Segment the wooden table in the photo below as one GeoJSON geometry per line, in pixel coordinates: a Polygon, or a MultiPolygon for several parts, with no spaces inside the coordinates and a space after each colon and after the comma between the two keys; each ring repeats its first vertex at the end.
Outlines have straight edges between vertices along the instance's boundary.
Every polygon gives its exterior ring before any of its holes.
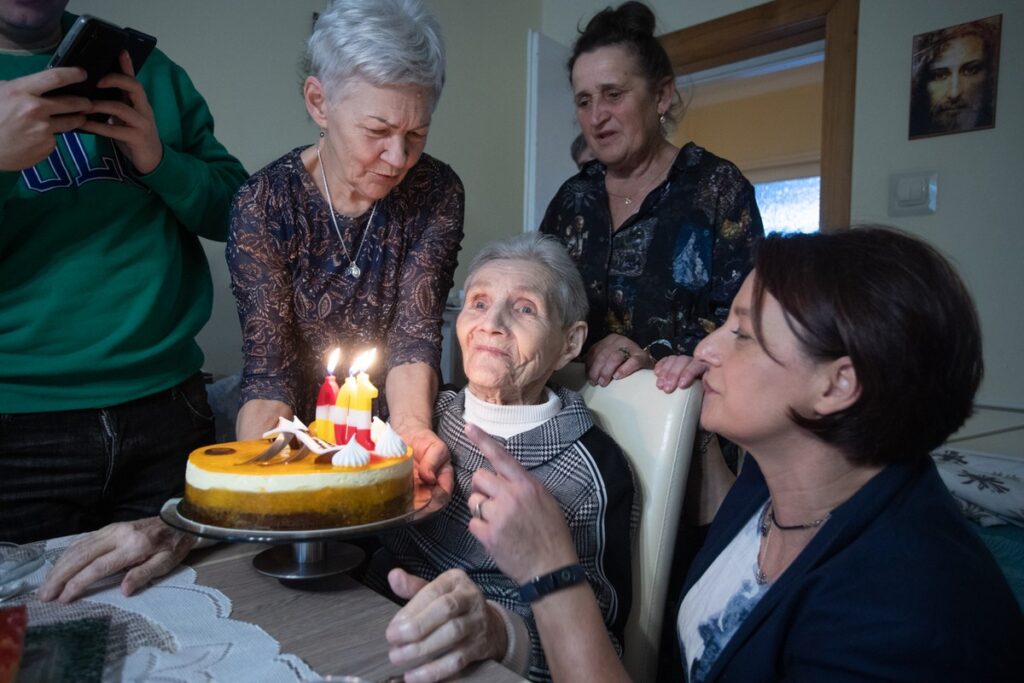
{"type": "MultiPolygon", "coordinates": [[[[197,571],[197,583],[217,588],[231,599],[233,604],[231,618],[257,624],[280,643],[282,653],[296,654],[320,674],[357,675],[373,681],[384,681],[390,676],[400,676],[403,671],[389,662],[384,634],[386,626],[400,607],[346,575],[318,581],[303,588],[286,587],[277,580],[259,573],[251,566],[252,557],[269,546],[251,544],[223,544],[193,552],[186,562],[197,571]]],[[[469,681],[522,682],[522,678],[497,663],[488,660],[468,669],[460,679],[469,681]]]]}

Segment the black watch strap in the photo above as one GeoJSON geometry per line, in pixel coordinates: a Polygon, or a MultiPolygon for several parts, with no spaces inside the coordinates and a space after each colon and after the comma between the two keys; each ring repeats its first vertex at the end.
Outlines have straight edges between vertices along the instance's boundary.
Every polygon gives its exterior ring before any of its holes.
{"type": "Polygon", "coordinates": [[[525,602],[532,603],[553,592],[585,581],[586,577],[584,570],[579,564],[572,564],[549,573],[535,578],[519,587],[520,598],[525,602]]]}
{"type": "Polygon", "coordinates": [[[653,360],[658,361],[670,355],[676,354],[674,348],[666,342],[658,341],[647,345],[644,349],[651,357],[653,360]]]}

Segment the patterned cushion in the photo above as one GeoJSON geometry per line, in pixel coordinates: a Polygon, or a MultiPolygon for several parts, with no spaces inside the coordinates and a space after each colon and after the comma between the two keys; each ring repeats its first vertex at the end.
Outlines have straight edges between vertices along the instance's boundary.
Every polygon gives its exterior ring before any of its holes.
{"type": "Polygon", "coordinates": [[[1024,527],[1024,459],[1010,456],[944,448],[934,451],[932,455],[940,475],[968,518],[983,526],[1009,524],[1024,527]]]}

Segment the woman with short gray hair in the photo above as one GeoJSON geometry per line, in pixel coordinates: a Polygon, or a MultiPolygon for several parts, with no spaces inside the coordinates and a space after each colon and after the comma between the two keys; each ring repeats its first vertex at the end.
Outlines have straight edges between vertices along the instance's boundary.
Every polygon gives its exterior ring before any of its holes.
{"type": "Polygon", "coordinates": [[[356,76],[379,88],[398,83],[416,84],[429,91],[432,110],[439,99],[445,79],[445,53],[437,21],[427,13],[418,0],[361,0],[335,3],[318,18],[315,31],[309,40],[307,57],[309,74],[326,83],[344,85],[356,76]]]}
{"type": "Polygon", "coordinates": [[[413,447],[420,476],[432,483],[448,462],[447,449],[431,429],[431,411],[438,384],[443,306],[452,283],[462,236],[464,193],[461,181],[449,166],[423,153],[433,113],[445,79],[445,54],[438,24],[417,0],[335,0],[319,17],[308,45],[309,74],[302,87],[306,109],[319,128],[318,144],[295,149],[254,175],[237,193],[232,212],[227,256],[243,334],[244,366],[237,438],[256,438],[283,417],[313,418],[315,393],[332,347],[341,346],[347,364],[361,350],[375,346],[384,360],[371,370],[376,385],[384,387],[382,406],[397,431],[413,447]]]}

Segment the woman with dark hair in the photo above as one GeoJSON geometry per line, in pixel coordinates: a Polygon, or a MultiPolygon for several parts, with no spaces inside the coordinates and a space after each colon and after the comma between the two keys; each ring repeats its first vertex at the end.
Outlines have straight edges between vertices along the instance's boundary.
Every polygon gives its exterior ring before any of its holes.
{"type": "Polygon", "coordinates": [[[679,150],[664,135],[681,110],[670,59],[654,35],[655,18],[649,7],[637,1],[599,11],[587,24],[574,45],[568,64],[578,121],[587,144],[597,159],[564,183],[550,204],[539,230],[565,241],[584,278],[591,309],[588,321],[591,332],[584,349],[588,378],[600,386],[644,368],[653,368],[658,359],[679,353],[689,358],[700,339],[723,323],[731,302],[750,266],[751,249],[763,230],[752,187],[735,166],[691,142],[679,150]]]}
{"type": "MultiPolygon", "coordinates": [[[[835,234],[770,236],[760,245],[753,268],[734,301],[726,325],[700,342],[694,357],[706,364],[701,424],[746,448],[749,455],[687,577],[675,627],[689,681],[1017,680],[1024,669],[1024,618],[993,558],[968,526],[936,472],[929,453],[964,423],[983,373],[978,316],[968,293],[948,261],[922,241],[885,228],[863,228],[835,234]]],[[[495,473],[478,471],[468,506],[486,505],[486,520],[474,519],[469,527],[507,575],[526,585],[575,561],[561,521],[550,499],[498,445],[477,432],[469,432],[495,467],[495,473]]],[[[591,595],[572,586],[533,603],[533,612],[555,680],[618,680],[626,677],[603,636],[591,595]]]]}

